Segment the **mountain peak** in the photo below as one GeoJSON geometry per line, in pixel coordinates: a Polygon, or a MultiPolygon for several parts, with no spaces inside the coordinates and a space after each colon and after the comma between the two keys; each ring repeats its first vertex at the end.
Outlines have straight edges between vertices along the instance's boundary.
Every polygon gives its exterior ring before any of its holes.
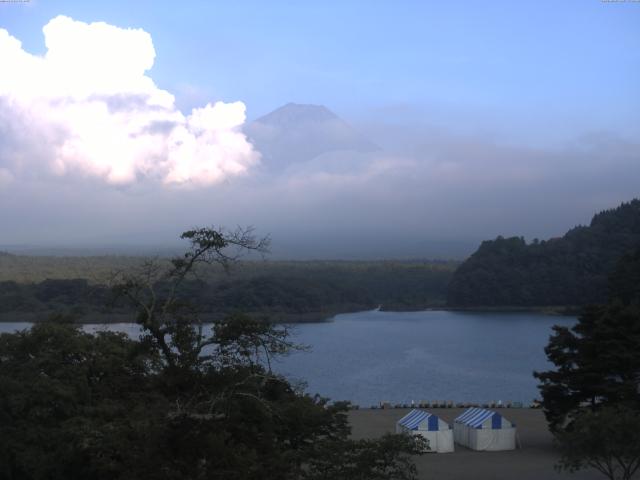
{"type": "Polygon", "coordinates": [[[267,114],[257,119],[255,122],[270,125],[286,125],[291,123],[306,122],[319,122],[335,120],[339,120],[338,116],[323,105],[288,103],[267,114]]]}
{"type": "Polygon", "coordinates": [[[322,105],[289,103],[263,116],[246,126],[245,132],[258,151],[262,153],[264,166],[271,170],[282,170],[294,164],[307,162],[325,153],[339,151],[368,152],[378,150],[378,147],[330,110],[322,105]]]}

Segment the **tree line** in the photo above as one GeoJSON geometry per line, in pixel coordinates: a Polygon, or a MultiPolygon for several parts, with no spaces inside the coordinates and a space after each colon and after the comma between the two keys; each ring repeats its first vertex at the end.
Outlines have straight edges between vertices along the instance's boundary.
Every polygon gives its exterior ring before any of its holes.
{"type": "MultiPolygon", "coordinates": [[[[231,276],[218,275],[205,268],[198,277],[188,279],[179,286],[181,295],[212,318],[219,319],[230,313],[240,310],[257,314],[275,321],[282,319],[289,321],[320,318],[333,313],[374,308],[380,305],[390,309],[417,309],[444,304],[447,286],[456,264],[452,262],[288,262],[258,265],[244,261],[231,276]]],[[[13,313],[30,312],[64,312],[81,318],[99,314],[106,320],[111,313],[125,314],[129,312],[127,305],[112,298],[110,284],[106,283],[94,283],[85,278],[56,278],[33,283],[24,283],[11,280],[0,282],[0,311],[7,319],[13,313]]],[[[155,288],[162,290],[171,286],[160,278],[155,288]]],[[[138,268],[145,262],[139,261],[120,271],[138,268]]]]}
{"type": "Polygon", "coordinates": [[[604,211],[594,216],[589,226],[578,226],[567,232],[563,237],[542,241],[534,240],[529,244],[521,237],[502,238],[483,242],[475,253],[456,270],[448,287],[447,302],[448,306],[580,306],[607,302],[608,278],[620,258],[640,245],[640,200],[636,199],[613,209],[604,211]]]}

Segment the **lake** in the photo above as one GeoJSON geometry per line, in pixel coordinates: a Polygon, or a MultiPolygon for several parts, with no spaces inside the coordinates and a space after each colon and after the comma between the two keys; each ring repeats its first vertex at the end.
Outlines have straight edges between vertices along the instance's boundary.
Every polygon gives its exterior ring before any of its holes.
{"type": "MultiPolygon", "coordinates": [[[[311,346],[311,352],[297,352],[278,361],[273,367],[293,380],[306,380],[309,393],[318,393],[336,400],[349,400],[362,406],[369,406],[384,401],[407,403],[428,400],[463,402],[518,401],[526,403],[539,396],[532,371],[549,369],[544,352],[553,324],[569,326],[576,322],[575,318],[550,316],[534,313],[490,313],[441,311],[397,312],[368,311],[338,315],[326,323],[298,324],[291,327],[294,341],[311,346]]],[[[139,328],[132,324],[116,324],[107,326],[86,325],[88,331],[105,328],[123,331],[135,336],[139,328]]],[[[0,323],[0,333],[29,327],[28,323],[0,323]]]]}

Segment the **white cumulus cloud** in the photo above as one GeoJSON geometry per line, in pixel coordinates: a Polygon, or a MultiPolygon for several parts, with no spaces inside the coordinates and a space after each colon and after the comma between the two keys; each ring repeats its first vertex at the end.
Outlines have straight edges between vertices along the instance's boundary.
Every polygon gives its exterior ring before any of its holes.
{"type": "Polygon", "coordinates": [[[21,42],[0,28],[0,131],[4,132],[0,144],[0,170],[5,178],[31,174],[79,175],[101,178],[111,184],[128,184],[147,179],[171,185],[206,186],[243,173],[258,162],[260,157],[241,131],[245,118],[245,105],[241,102],[208,104],[185,115],[176,108],[173,95],[157,87],[147,72],[154,64],[155,52],[151,36],[141,29],[124,29],[101,22],[85,23],[60,15],[43,27],[46,49],[44,56],[31,55],[22,48],[21,42]]]}

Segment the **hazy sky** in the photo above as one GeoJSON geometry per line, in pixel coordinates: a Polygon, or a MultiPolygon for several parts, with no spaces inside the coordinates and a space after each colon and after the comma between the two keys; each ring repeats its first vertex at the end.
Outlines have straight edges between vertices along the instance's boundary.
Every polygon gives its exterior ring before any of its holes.
{"type": "Polygon", "coordinates": [[[592,213],[640,195],[640,3],[591,0],[555,1],[253,1],[197,2],[91,2],[39,1],[0,4],[0,244],[52,244],[165,243],[193,224],[252,224],[305,256],[431,256],[434,242],[472,241],[501,234],[545,238],[589,220],[592,213]],[[325,105],[382,148],[374,154],[337,152],[314,159],[303,159],[286,172],[269,173],[259,152],[242,133],[243,124],[289,102],[325,105]]]}

